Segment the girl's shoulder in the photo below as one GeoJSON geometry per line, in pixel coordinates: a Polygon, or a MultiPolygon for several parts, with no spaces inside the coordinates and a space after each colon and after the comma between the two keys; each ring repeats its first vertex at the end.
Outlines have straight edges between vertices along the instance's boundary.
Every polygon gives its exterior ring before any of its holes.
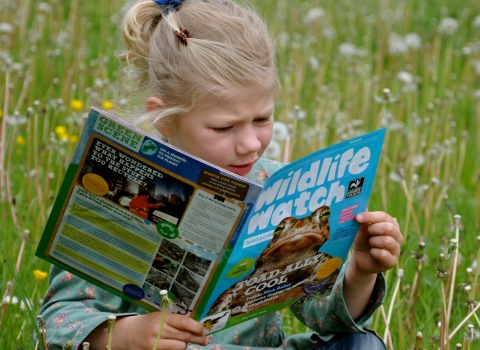
{"type": "Polygon", "coordinates": [[[260,158],[255,164],[251,171],[249,175],[249,179],[261,185],[263,185],[269,177],[271,175],[276,171],[287,164],[283,163],[265,158],[260,158]]]}

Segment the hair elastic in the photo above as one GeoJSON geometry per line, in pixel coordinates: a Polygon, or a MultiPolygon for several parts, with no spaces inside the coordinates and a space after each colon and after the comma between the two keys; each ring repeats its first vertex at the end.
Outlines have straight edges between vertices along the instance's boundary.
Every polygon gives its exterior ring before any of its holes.
{"type": "Polygon", "coordinates": [[[175,35],[179,38],[180,42],[186,46],[187,46],[187,38],[191,38],[192,37],[186,29],[180,28],[180,30],[179,31],[175,31],[175,35]]]}
{"type": "Polygon", "coordinates": [[[161,7],[166,9],[164,10],[167,14],[170,11],[177,11],[180,7],[184,1],[185,0],[154,0],[152,1],[161,7]]]}

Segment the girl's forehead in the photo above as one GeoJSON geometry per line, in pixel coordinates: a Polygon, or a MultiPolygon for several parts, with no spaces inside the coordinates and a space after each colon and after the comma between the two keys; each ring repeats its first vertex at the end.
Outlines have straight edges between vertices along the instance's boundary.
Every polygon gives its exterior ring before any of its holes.
{"type": "Polygon", "coordinates": [[[210,98],[205,100],[205,107],[210,107],[214,106],[221,109],[229,109],[233,111],[238,111],[253,110],[264,113],[274,108],[273,94],[271,90],[251,88],[251,90],[245,89],[241,90],[218,97],[210,98]]]}

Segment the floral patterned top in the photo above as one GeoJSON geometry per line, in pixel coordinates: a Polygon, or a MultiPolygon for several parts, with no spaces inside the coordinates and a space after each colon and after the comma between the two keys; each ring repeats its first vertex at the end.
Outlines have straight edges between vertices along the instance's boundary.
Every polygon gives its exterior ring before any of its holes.
{"type": "MultiPolygon", "coordinates": [[[[272,313],[240,324],[212,335],[210,344],[204,347],[192,344],[187,347],[188,350],[224,350],[315,349],[314,341],[317,336],[327,342],[336,333],[359,332],[365,333],[364,328],[369,324],[369,320],[376,309],[382,304],[385,293],[385,280],[382,274],[378,274],[373,293],[365,312],[356,323],[349,315],[343,298],[343,280],[347,262],[342,269],[330,295],[321,299],[313,300],[291,308],[295,316],[314,331],[285,337],[282,319],[279,313],[272,313]]],[[[40,313],[46,324],[47,345],[49,349],[61,349],[69,339],[76,349],[81,349],[81,344],[87,335],[105,321],[110,314],[115,313],[117,317],[131,315],[144,314],[146,311],[78,277],[55,266],[51,266],[50,285],[46,293],[40,313]]],[[[248,178],[263,185],[270,174],[282,167],[281,163],[261,158],[255,165],[248,178]]]]}

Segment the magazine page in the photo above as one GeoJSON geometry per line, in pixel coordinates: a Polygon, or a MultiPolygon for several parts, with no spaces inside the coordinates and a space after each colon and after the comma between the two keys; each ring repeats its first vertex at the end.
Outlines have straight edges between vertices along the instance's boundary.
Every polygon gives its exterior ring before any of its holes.
{"type": "Polygon", "coordinates": [[[211,333],[279,309],[329,294],[345,260],[359,226],[353,217],[358,213],[365,211],[373,183],[381,151],[385,129],[377,131],[346,141],[316,152],[288,165],[271,175],[261,192],[247,222],[234,246],[233,251],[216,284],[208,290],[209,298],[202,305],[196,315],[211,333]]]}
{"type": "Polygon", "coordinates": [[[92,109],[81,139],[58,196],[36,254],[53,263],[132,302],[151,310],[159,309],[160,289],[167,289],[175,304],[171,311],[188,315],[195,311],[219,263],[229,251],[228,246],[251,209],[260,189],[258,185],[204,162],[147,135],[100,110],[92,109]]]}

